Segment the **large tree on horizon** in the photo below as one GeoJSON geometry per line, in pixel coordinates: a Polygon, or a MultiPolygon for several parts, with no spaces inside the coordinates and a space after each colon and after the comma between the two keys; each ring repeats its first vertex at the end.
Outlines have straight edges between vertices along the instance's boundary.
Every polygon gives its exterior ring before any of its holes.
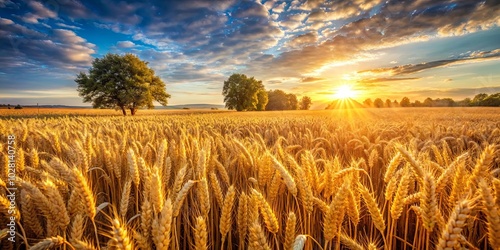
{"type": "Polygon", "coordinates": [[[224,100],[226,108],[232,110],[234,109],[238,111],[255,110],[263,110],[267,103],[267,96],[262,81],[258,81],[253,77],[248,77],[244,74],[232,74],[227,81],[224,81],[223,92],[224,100]]]}
{"type": "Polygon", "coordinates": [[[133,116],[139,108],[147,107],[148,109],[154,108],[153,103],[155,100],[165,107],[170,96],[166,91],[164,82],[155,74],[154,70],[148,67],[148,63],[141,60],[136,56],[132,54],[121,55],[108,53],[102,59],[98,58],[94,59],[90,68],[88,74],[81,72],[77,75],[75,82],[79,85],[77,89],[84,102],[91,102],[94,108],[111,108],[120,109],[125,116],[128,108],[133,116]]]}

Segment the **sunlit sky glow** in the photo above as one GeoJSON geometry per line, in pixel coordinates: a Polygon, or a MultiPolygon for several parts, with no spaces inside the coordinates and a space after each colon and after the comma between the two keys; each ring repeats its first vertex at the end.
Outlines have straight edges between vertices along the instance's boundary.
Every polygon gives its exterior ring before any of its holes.
{"type": "Polygon", "coordinates": [[[24,1],[0,0],[0,103],[85,105],[78,96],[74,79],[78,72],[87,70],[93,58],[109,53],[135,53],[149,64],[165,82],[171,95],[170,104],[204,103],[223,104],[222,83],[233,73],[243,73],[263,81],[266,89],[279,89],[297,94],[299,98],[304,95],[311,96],[316,106],[331,100],[339,86],[350,85],[357,94],[354,98],[361,101],[368,97],[399,99],[407,95],[411,100],[442,97],[461,99],[483,92],[488,93],[500,92],[500,1],[390,1],[370,0],[336,1],[298,0],[291,1],[187,0],[159,1],[99,1],[65,0],[24,1]]]}

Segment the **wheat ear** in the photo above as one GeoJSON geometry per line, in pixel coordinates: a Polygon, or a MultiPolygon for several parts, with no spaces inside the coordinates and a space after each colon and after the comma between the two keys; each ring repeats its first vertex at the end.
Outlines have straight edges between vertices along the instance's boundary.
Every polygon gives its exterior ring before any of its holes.
{"type": "Polygon", "coordinates": [[[266,227],[269,231],[273,233],[277,233],[279,229],[279,225],[278,221],[274,212],[269,204],[262,195],[261,193],[254,189],[252,189],[252,191],[258,202],[259,208],[260,211],[264,220],[266,227]]]}
{"type": "Polygon", "coordinates": [[[267,243],[265,234],[263,232],[261,227],[258,222],[254,222],[250,225],[249,230],[249,249],[256,250],[271,250],[271,249],[267,243]]]}
{"type": "Polygon", "coordinates": [[[292,248],[294,243],[296,227],[296,223],[297,219],[295,213],[293,212],[289,212],[286,224],[285,235],[284,249],[287,250],[293,249],[292,248]]]}
{"type": "Polygon", "coordinates": [[[500,249],[500,218],[499,209],[496,205],[490,188],[486,181],[484,179],[480,179],[479,182],[480,194],[481,192],[483,206],[483,210],[486,215],[488,232],[488,239],[493,249],[500,249]]]}
{"type": "Polygon", "coordinates": [[[304,235],[297,235],[294,242],[293,243],[292,250],[303,250],[304,247],[307,239],[308,238],[304,235]]]}
{"type": "Polygon", "coordinates": [[[231,228],[232,220],[231,222],[232,214],[232,210],[234,203],[236,192],[234,186],[232,186],[234,185],[230,186],[226,194],[222,208],[220,222],[219,226],[220,232],[222,236],[222,242],[224,242],[227,235],[231,228]]]}
{"type": "Polygon", "coordinates": [[[60,236],[56,236],[58,237],[52,237],[44,239],[39,242],[31,247],[30,250],[44,250],[58,247],[66,243],[64,239],[60,236]]]}
{"type": "Polygon", "coordinates": [[[467,217],[471,210],[471,202],[467,200],[463,200],[458,203],[455,207],[451,215],[450,216],[446,225],[443,229],[440,236],[437,247],[438,250],[451,249],[459,247],[458,239],[466,223],[467,217]]]}
{"type": "Polygon", "coordinates": [[[170,242],[170,236],[172,220],[172,214],[173,212],[172,203],[169,197],[164,203],[163,208],[160,214],[153,220],[152,227],[152,231],[153,240],[155,244],[157,249],[168,249],[170,242]]]}
{"type": "Polygon", "coordinates": [[[207,226],[205,220],[202,216],[198,216],[196,219],[195,229],[194,229],[195,249],[198,250],[206,250],[208,241],[207,226]]]}
{"type": "Polygon", "coordinates": [[[364,200],[369,213],[370,213],[373,222],[376,228],[382,233],[384,232],[386,226],[385,223],[382,213],[373,195],[364,185],[360,185],[359,190],[364,200]]]}

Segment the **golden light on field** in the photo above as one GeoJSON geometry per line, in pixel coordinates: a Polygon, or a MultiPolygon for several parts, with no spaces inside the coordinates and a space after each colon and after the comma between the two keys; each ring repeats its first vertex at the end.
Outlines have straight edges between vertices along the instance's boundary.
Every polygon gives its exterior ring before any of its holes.
{"type": "Polygon", "coordinates": [[[498,226],[498,205],[500,201],[500,180],[497,176],[500,114],[496,108],[406,108],[395,112],[390,109],[360,109],[354,99],[338,99],[345,105],[333,110],[274,112],[206,112],[202,114],[181,115],[162,110],[141,111],[137,117],[113,116],[112,110],[85,110],[91,114],[65,112],[61,109],[39,113],[50,119],[39,119],[37,109],[26,109],[9,117],[1,116],[13,110],[0,109],[0,224],[16,223],[22,230],[16,231],[14,227],[1,230],[0,249],[63,249],[179,249],[301,249],[443,249],[447,248],[500,249],[498,226]],[[13,182],[20,191],[18,203],[12,203],[8,189],[13,182]],[[8,180],[14,171],[15,182],[8,180]]]}
{"type": "Polygon", "coordinates": [[[353,91],[352,85],[345,84],[338,87],[335,93],[335,98],[338,99],[344,99],[355,98],[357,94],[354,90],[353,91]]]}

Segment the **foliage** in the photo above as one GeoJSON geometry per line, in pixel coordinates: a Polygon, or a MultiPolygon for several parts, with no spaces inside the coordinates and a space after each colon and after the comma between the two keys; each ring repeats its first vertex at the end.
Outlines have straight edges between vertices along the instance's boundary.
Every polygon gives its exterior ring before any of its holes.
{"type": "Polygon", "coordinates": [[[276,90],[272,90],[268,91],[268,95],[269,101],[267,105],[266,106],[266,110],[294,110],[298,109],[299,103],[295,94],[289,93],[284,92],[283,90],[275,89],[276,90]]]}
{"type": "Polygon", "coordinates": [[[393,104],[391,100],[390,99],[386,99],[385,103],[385,107],[389,107],[387,108],[393,107],[393,104]]]}
{"type": "Polygon", "coordinates": [[[459,101],[456,101],[451,98],[441,98],[433,99],[428,97],[422,102],[415,100],[415,102],[411,103],[409,98],[404,97],[399,104],[396,100],[391,103],[389,99],[386,100],[385,105],[380,98],[377,98],[373,104],[370,98],[366,99],[363,103],[365,108],[371,107],[375,107],[379,108],[384,107],[458,107],[478,106],[489,107],[500,107],[500,93],[497,93],[489,95],[484,93],[476,94],[473,99],[469,98],[464,99],[459,101]]]}
{"type": "MultiPolygon", "coordinates": [[[[14,109],[23,109],[23,107],[22,106],[18,104],[19,105],[16,105],[14,109]]],[[[9,108],[10,110],[10,107],[9,108]]]]}
{"type": "Polygon", "coordinates": [[[288,104],[288,99],[287,95],[283,90],[275,89],[276,90],[272,90],[268,91],[268,95],[269,101],[266,106],[266,110],[287,110],[289,109],[288,104]]]}
{"type": "Polygon", "coordinates": [[[300,109],[303,110],[308,110],[310,107],[312,103],[312,102],[311,98],[307,96],[303,96],[301,99],[300,104],[300,109]]]}
{"type": "Polygon", "coordinates": [[[250,110],[261,110],[265,105],[266,98],[265,97],[265,90],[262,81],[258,81],[253,77],[250,78],[243,74],[234,74],[229,77],[227,81],[224,81],[223,92],[224,100],[226,108],[233,110],[241,111],[250,110]]]}
{"type": "Polygon", "coordinates": [[[367,99],[364,101],[363,100],[363,105],[366,107],[372,107],[373,105],[373,101],[369,98],[367,99]]]}
{"type": "Polygon", "coordinates": [[[93,59],[92,66],[89,70],[88,74],[80,72],[75,80],[78,85],[77,89],[84,102],[91,102],[94,108],[113,108],[122,110],[123,115],[126,115],[126,109],[129,109],[132,115],[136,114],[137,109],[145,107],[150,109],[154,108],[153,101],[157,101],[162,105],[167,105],[167,99],[171,97],[165,90],[165,85],[161,79],[155,75],[155,71],[148,67],[148,63],[141,60],[136,56],[132,54],[119,55],[110,53],[101,58],[93,59]]]}
{"type": "Polygon", "coordinates": [[[410,99],[407,97],[403,97],[399,104],[402,107],[409,107],[411,106],[410,99]]]}
{"type": "Polygon", "coordinates": [[[382,108],[384,105],[384,101],[383,103],[382,99],[379,98],[375,99],[375,100],[373,104],[374,107],[378,108],[382,108]]]}
{"type": "Polygon", "coordinates": [[[258,101],[256,106],[256,110],[258,111],[262,111],[266,109],[265,108],[268,102],[268,95],[264,88],[258,90],[257,97],[258,101]]]}
{"type": "Polygon", "coordinates": [[[475,96],[470,103],[471,106],[485,106],[496,107],[500,107],[500,93],[489,95],[482,93],[475,96]]]}
{"type": "Polygon", "coordinates": [[[289,93],[288,95],[287,93],[288,105],[288,109],[291,110],[297,110],[298,108],[298,100],[296,95],[294,94],[289,93]]]}

